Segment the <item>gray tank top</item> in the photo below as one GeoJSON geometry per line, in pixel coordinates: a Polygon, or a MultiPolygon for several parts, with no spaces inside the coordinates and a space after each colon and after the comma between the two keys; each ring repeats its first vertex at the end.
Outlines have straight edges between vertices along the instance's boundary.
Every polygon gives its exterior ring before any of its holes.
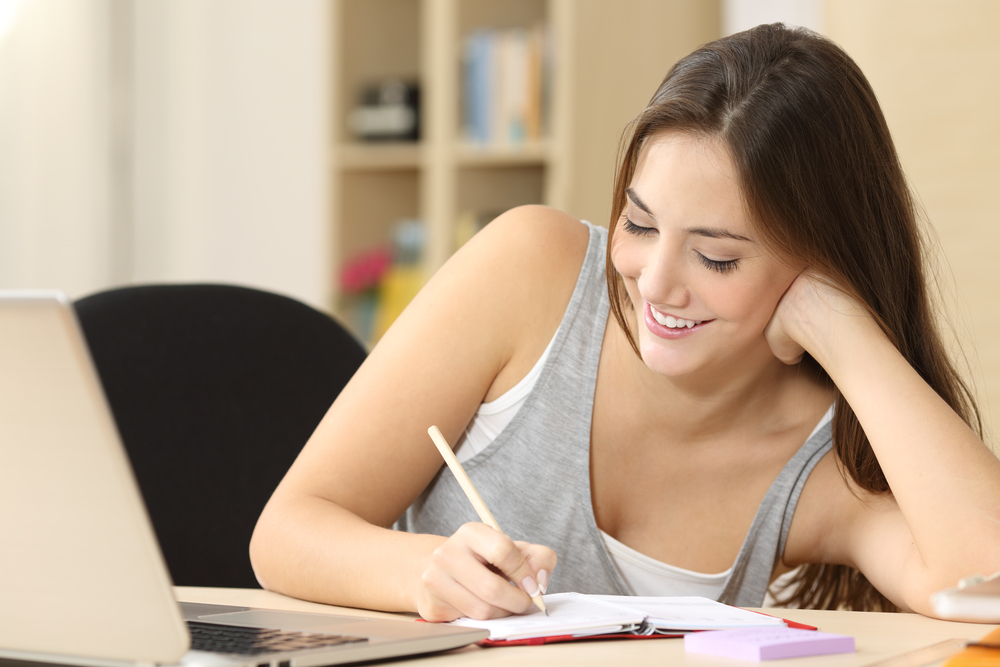
{"type": "MultiPolygon", "coordinates": [[[[591,502],[589,458],[590,432],[598,365],[609,308],[604,272],[607,230],[587,223],[590,229],[589,247],[572,298],[552,343],[552,349],[533,390],[508,425],[487,448],[464,463],[465,469],[501,527],[513,538],[552,547],[560,557],[547,589],[549,593],[573,591],[594,594],[630,595],[631,591],[615,567],[599,533],[591,502]]],[[[719,601],[740,606],[760,606],[782,552],[795,508],[808,474],[831,446],[831,425],[825,424],[804,444],[777,476],[758,509],[719,601]]],[[[444,466],[395,526],[397,530],[451,536],[463,523],[479,520],[452,473],[444,466]]]]}

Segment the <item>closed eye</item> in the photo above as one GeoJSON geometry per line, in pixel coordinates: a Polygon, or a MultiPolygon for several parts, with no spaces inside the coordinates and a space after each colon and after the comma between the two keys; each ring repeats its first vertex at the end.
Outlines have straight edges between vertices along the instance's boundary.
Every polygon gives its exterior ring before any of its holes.
{"type": "Polygon", "coordinates": [[[623,223],[623,229],[628,233],[639,236],[647,236],[656,232],[657,230],[651,227],[645,227],[636,224],[624,214],[622,215],[623,223]]]}
{"type": "Polygon", "coordinates": [[[709,259],[700,253],[696,253],[700,262],[709,269],[716,271],[722,274],[727,274],[737,269],[739,265],[739,259],[721,261],[709,259]]]}

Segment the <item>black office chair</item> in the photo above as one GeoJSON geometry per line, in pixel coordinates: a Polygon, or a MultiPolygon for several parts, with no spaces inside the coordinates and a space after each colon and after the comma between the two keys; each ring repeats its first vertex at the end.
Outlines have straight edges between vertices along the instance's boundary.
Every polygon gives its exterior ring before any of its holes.
{"type": "Polygon", "coordinates": [[[257,290],[227,285],[150,285],[109,290],[76,301],[76,309],[175,585],[238,587],[257,587],[248,556],[248,543],[263,506],[332,402],[366,357],[363,347],[333,319],[293,299],[257,290]]]}

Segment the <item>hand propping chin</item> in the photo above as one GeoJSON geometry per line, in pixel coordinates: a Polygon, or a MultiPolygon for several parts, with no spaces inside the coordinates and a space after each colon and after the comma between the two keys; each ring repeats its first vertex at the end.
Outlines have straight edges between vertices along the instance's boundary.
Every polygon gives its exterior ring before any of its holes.
{"type": "Polygon", "coordinates": [[[777,358],[784,363],[790,365],[798,364],[802,359],[806,350],[786,333],[778,321],[772,318],[765,330],[765,336],[772,351],[777,358]]]}
{"type": "Polygon", "coordinates": [[[857,301],[826,279],[803,271],[790,285],[778,303],[773,314],[764,331],[766,340],[775,356],[785,364],[797,364],[806,352],[810,352],[814,357],[828,345],[843,317],[867,317],[867,312],[857,301]]]}

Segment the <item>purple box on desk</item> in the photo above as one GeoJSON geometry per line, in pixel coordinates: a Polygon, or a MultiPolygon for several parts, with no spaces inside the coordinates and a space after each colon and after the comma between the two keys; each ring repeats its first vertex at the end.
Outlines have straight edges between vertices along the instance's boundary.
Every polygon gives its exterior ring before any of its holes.
{"type": "Polygon", "coordinates": [[[757,661],[851,652],[855,650],[853,637],[785,627],[773,628],[752,628],[698,632],[684,636],[685,650],[689,651],[739,659],[757,661]]]}

